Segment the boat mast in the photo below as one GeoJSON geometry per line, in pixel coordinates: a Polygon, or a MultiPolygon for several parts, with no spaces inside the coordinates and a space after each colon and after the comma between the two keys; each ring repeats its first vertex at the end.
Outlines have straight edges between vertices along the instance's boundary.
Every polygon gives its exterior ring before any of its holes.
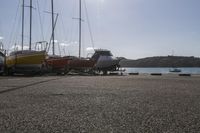
{"type": "Polygon", "coordinates": [[[82,24],[81,26],[82,20],[82,16],[81,9],[82,5],[81,0],[79,0],[79,58],[81,58],[81,41],[82,43],[81,38],[82,40],[81,36],[82,24]]]}
{"type": "Polygon", "coordinates": [[[32,0],[30,0],[30,32],[29,45],[29,50],[31,50],[32,36],[32,0]]]}
{"type": "Polygon", "coordinates": [[[21,43],[22,50],[23,52],[24,40],[24,0],[22,2],[22,41],[21,39],[22,43],[21,41],[22,45],[21,43]]]}
{"type": "Polygon", "coordinates": [[[52,49],[53,55],[55,55],[55,43],[54,39],[55,41],[54,30],[54,4],[53,0],[51,0],[52,12],[52,39],[53,41],[52,46],[53,44],[52,49]]]}

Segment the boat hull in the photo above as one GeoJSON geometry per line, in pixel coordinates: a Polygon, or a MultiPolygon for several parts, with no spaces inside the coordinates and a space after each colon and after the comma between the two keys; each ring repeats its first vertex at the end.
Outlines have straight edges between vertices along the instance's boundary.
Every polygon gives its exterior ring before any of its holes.
{"type": "Polygon", "coordinates": [[[119,65],[119,60],[117,59],[111,58],[113,57],[106,56],[103,56],[99,57],[99,58],[95,66],[95,69],[99,70],[103,70],[112,71],[116,70],[119,65]]]}
{"type": "Polygon", "coordinates": [[[96,61],[96,63],[94,67],[94,70],[96,70],[100,72],[101,71],[103,71],[105,75],[108,71],[116,71],[119,67],[119,65],[120,59],[115,58],[109,50],[97,49],[96,48],[95,52],[91,58],[96,61]]]}
{"type": "Polygon", "coordinates": [[[69,61],[69,65],[70,69],[79,70],[88,70],[93,68],[95,64],[95,61],[86,59],[73,59],[69,61]]]}
{"type": "Polygon", "coordinates": [[[174,69],[170,69],[169,72],[176,73],[180,73],[181,71],[181,69],[175,68],[174,69]]]}
{"type": "Polygon", "coordinates": [[[0,53],[0,75],[3,74],[5,65],[5,56],[1,51],[0,53]]]}
{"type": "Polygon", "coordinates": [[[55,57],[57,58],[52,58],[46,59],[46,61],[47,67],[50,72],[62,72],[67,73],[68,71],[68,65],[69,59],[64,57],[55,57]]]}
{"type": "Polygon", "coordinates": [[[41,71],[42,67],[43,67],[46,56],[46,52],[44,51],[27,51],[23,52],[23,51],[20,52],[21,51],[17,52],[11,55],[6,58],[6,65],[9,70],[12,69],[13,72],[34,72],[41,71]]]}

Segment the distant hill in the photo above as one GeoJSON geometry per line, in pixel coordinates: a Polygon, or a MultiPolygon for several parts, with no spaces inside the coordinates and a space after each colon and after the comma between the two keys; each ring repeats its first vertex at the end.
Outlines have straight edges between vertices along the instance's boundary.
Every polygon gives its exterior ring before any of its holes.
{"type": "Polygon", "coordinates": [[[134,60],[126,59],[122,59],[120,62],[120,66],[123,67],[200,67],[200,58],[195,57],[191,56],[193,57],[174,56],[163,56],[159,57],[150,57],[134,60]]]}

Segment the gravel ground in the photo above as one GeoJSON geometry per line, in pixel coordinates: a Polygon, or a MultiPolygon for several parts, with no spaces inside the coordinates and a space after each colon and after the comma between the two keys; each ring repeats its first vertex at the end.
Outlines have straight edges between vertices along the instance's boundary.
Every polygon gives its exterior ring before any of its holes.
{"type": "Polygon", "coordinates": [[[67,76],[59,77],[55,76],[39,77],[0,77],[0,133],[13,132],[19,133],[26,132],[30,133],[33,132],[37,133],[42,132],[78,132],[94,133],[98,132],[107,133],[158,133],[171,133],[200,132],[200,76],[184,77],[179,77],[175,75],[152,76],[144,75],[140,75],[138,76],[67,76]]]}

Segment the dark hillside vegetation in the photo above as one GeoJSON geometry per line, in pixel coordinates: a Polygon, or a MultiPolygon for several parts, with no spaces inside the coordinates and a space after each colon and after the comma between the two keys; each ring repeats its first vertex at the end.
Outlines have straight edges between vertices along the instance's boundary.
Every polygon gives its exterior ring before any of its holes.
{"type": "Polygon", "coordinates": [[[123,67],[200,67],[200,58],[195,57],[191,56],[193,57],[174,56],[161,56],[159,57],[149,57],[135,60],[123,59],[120,62],[120,66],[123,67]]]}

